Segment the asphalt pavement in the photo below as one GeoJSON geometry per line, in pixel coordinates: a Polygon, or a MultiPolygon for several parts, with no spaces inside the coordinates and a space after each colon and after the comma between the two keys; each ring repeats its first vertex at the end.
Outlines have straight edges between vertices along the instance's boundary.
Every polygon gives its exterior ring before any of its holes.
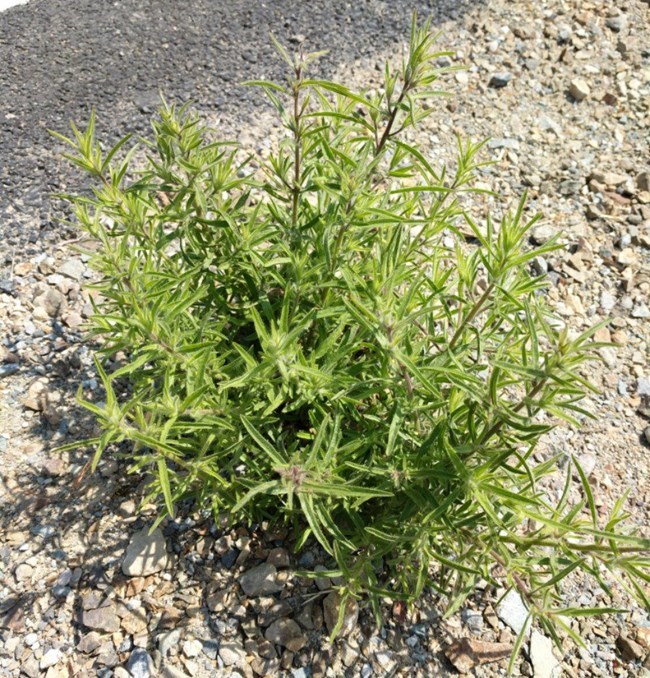
{"type": "Polygon", "coordinates": [[[0,12],[0,239],[0,268],[44,250],[48,244],[71,235],[59,222],[61,207],[51,199],[52,192],[83,189],[85,179],[61,159],[62,145],[48,133],[48,128],[66,132],[71,120],[83,125],[94,107],[105,139],[115,139],[128,132],[146,133],[161,91],[171,101],[192,100],[200,110],[217,112],[224,118],[244,124],[263,102],[258,92],[241,86],[242,80],[282,77],[283,67],[269,39],[270,31],[286,44],[306,39],[307,49],[331,50],[319,65],[325,75],[341,63],[382,52],[407,38],[412,10],[437,22],[460,16],[479,0],[323,0],[299,1],[192,0],[33,0],[0,12]]]}

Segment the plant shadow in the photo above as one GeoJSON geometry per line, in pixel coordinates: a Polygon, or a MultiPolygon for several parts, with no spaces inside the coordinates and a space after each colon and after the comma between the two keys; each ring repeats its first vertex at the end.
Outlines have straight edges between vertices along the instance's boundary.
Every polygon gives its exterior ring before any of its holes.
{"type": "MultiPolygon", "coordinates": [[[[64,440],[93,434],[94,421],[75,404],[56,418],[48,410],[32,417],[31,439],[39,439],[39,451],[21,466],[11,483],[4,473],[5,499],[0,507],[6,594],[0,607],[0,630],[23,637],[34,627],[29,620],[42,617],[55,629],[64,615],[72,617],[66,631],[77,651],[69,656],[75,669],[82,660],[86,669],[96,672],[127,663],[136,643],[154,658],[156,671],[162,671],[176,656],[185,640],[201,642],[200,670],[216,671],[223,663],[222,655],[230,660],[236,654],[232,669],[250,664],[257,675],[274,675],[303,667],[314,675],[323,675],[329,661],[343,650],[331,645],[322,602],[334,588],[297,575],[295,571],[333,566],[317,543],[309,543],[298,555],[293,553],[293,540],[285,530],[267,525],[216,525],[209,512],[198,510],[191,500],[180,504],[175,520],[166,519],[161,525],[169,556],[164,571],[127,577],[122,570],[125,552],[133,534],[150,526],[155,518],[154,507],[145,507],[143,514],[136,512],[136,504],[145,497],[146,478],[127,474],[128,461],[107,453],[94,473],[89,470],[89,449],[56,452],[62,438],[54,434],[69,422],[75,422],[75,435],[66,435],[64,440]],[[276,562],[276,579],[282,582],[281,590],[270,594],[247,595],[239,584],[242,574],[264,563],[276,562]],[[121,620],[123,641],[111,650],[115,637],[99,628],[100,637],[83,621],[84,611],[105,608],[116,611],[121,620]],[[280,619],[296,620],[301,629],[296,653],[274,646],[265,637],[271,624],[280,619]],[[26,575],[18,569],[26,564],[32,569],[26,575]]],[[[425,675],[432,652],[416,651],[430,639],[444,637],[434,596],[427,596],[426,611],[415,615],[395,614],[391,604],[384,605],[385,626],[378,630],[371,611],[362,605],[354,648],[359,657],[346,666],[344,675],[355,675],[365,660],[360,647],[376,648],[378,643],[396,655],[412,660],[413,675],[425,675]]],[[[50,377],[49,392],[62,394],[62,402],[73,402],[77,383],[92,377],[92,368],[79,367],[64,378],[50,377]]],[[[436,665],[451,669],[441,649],[435,655],[436,665]]],[[[143,551],[143,562],[149,565],[155,559],[152,550],[143,551]]],[[[32,371],[25,385],[41,377],[38,371],[32,371]]],[[[349,643],[344,637],[335,643],[349,643]]]]}

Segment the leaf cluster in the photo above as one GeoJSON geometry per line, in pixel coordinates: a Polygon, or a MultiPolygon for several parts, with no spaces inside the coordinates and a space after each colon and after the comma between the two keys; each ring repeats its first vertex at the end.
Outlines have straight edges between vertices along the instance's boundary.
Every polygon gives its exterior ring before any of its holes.
{"type": "Polygon", "coordinates": [[[625,517],[623,497],[608,518],[600,518],[590,485],[577,460],[571,459],[560,497],[550,497],[546,479],[558,469],[558,457],[537,464],[532,455],[540,438],[561,420],[574,424],[587,413],[579,405],[590,386],[582,368],[593,356],[595,328],[575,337],[555,322],[543,295],[544,279],[528,274],[530,259],[556,247],[555,241],[533,251],[527,236],[537,217],[526,215],[525,199],[499,222],[479,223],[461,207],[460,195],[473,192],[481,145],[458,139],[454,169],[434,167],[423,150],[404,141],[404,134],[435,109],[421,107],[421,99],[438,95],[439,57],[429,25],[414,22],[408,54],[399,70],[387,64],[381,90],[358,94],[339,84],[309,77],[308,67],[317,55],[281,53],[290,70],[287,83],[256,82],[275,108],[287,134],[269,158],[244,157],[234,145],[217,141],[188,108],[163,105],[147,146],[147,167],[129,180],[129,157],[115,161],[127,138],[105,155],[95,136],[94,117],[83,133],[74,128],[71,159],[98,181],[93,197],[73,197],[77,223],[99,243],[91,260],[99,276],[92,332],[101,342],[96,365],[106,391],[105,403],[83,401],[101,422],[94,463],[110,444],[128,442],[131,470],[151,473],[151,496],[160,499],[162,520],[186,497],[243,521],[278,520],[295,527],[298,549],[313,537],[332,557],[332,573],[342,577],[342,597],[368,594],[378,614],[381,596],[416,599],[428,585],[446,596],[453,613],[481,580],[518,589],[529,608],[555,638],[574,610],[562,607],[559,584],[576,569],[589,573],[608,591],[612,572],[647,606],[648,542],[620,526],[625,517]],[[581,480],[577,493],[572,472],[581,480]]]}

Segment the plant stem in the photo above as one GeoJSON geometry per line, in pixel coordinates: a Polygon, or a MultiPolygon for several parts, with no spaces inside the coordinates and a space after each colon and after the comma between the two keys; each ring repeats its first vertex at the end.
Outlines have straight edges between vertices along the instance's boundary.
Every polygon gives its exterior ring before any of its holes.
{"type": "Polygon", "coordinates": [[[449,344],[449,350],[453,350],[456,344],[462,335],[463,332],[468,325],[474,319],[490,296],[494,289],[495,283],[491,282],[483,294],[474,306],[470,312],[463,320],[456,330],[449,344]]]}
{"type": "MultiPolygon", "coordinates": [[[[543,377],[536,382],[529,392],[525,394],[523,398],[516,404],[512,410],[515,413],[521,410],[527,403],[529,401],[536,396],[546,383],[549,377],[543,377]]],[[[492,425],[483,435],[480,442],[481,445],[485,444],[490,438],[498,433],[503,426],[504,422],[503,420],[499,420],[492,425]]]]}
{"type": "Polygon", "coordinates": [[[293,112],[294,134],[294,173],[292,191],[292,226],[295,230],[298,220],[298,214],[300,190],[301,166],[301,139],[302,135],[301,126],[300,103],[300,87],[302,79],[302,66],[298,65],[295,72],[296,79],[293,85],[293,100],[294,108],[293,112]]]}
{"type": "MultiPolygon", "coordinates": [[[[509,572],[519,592],[529,605],[534,605],[533,601],[530,594],[530,591],[526,583],[516,572],[509,572]]],[[[494,550],[490,550],[490,554],[495,561],[508,572],[507,562],[494,550]]]]}
{"type": "Polygon", "coordinates": [[[383,149],[391,134],[392,128],[396,120],[399,109],[412,85],[411,80],[406,80],[395,105],[391,109],[390,102],[388,102],[389,118],[383,133],[376,147],[376,155],[378,155],[383,149]]]}
{"type": "MultiPolygon", "coordinates": [[[[409,400],[414,405],[415,400],[414,385],[411,377],[405,364],[398,359],[397,360],[400,369],[400,373],[405,383],[409,400]]],[[[415,411],[414,418],[418,435],[421,435],[421,428],[418,414],[415,411]]],[[[393,340],[393,328],[387,325],[386,330],[387,338],[392,344],[393,340]]]]}

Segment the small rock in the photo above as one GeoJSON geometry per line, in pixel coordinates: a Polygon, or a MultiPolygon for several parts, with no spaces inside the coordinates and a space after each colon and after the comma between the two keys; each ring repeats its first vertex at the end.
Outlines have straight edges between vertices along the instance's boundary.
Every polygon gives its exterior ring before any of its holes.
{"type": "MultiPolygon", "coordinates": [[[[167,665],[162,668],[161,674],[162,678],[191,678],[190,676],[174,666],[167,665]]],[[[237,676],[234,673],[230,675],[237,676]]]]}
{"type": "Polygon", "coordinates": [[[534,678],[553,678],[559,675],[560,670],[558,661],[553,654],[553,644],[551,640],[534,629],[531,635],[530,646],[530,657],[533,668],[533,672],[534,678]]]}
{"type": "Polygon", "coordinates": [[[601,292],[600,304],[604,311],[609,311],[615,307],[616,303],[616,297],[609,292],[605,291],[601,292]]]}
{"type": "MultiPolygon", "coordinates": [[[[24,642],[27,647],[31,647],[35,646],[38,642],[38,634],[34,633],[29,633],[23,638],[24,642]]],[[[7,646],[5,642],[5,649],[7,649],[7,646]]]]}
{"type": "Polygon", "coordinates": [[[223,590],[215,591],[207,596],[206,601],[208,608],[212,612],[220,612],[224,610],[229,601],[230,595],[229,591],[226,589],[221,589],[223,590]]]}
{"type": "MultiPolygon", "coordinates": [[[[60,457],[49,457],[51,458],[45,459],[41,465],[41,471],[51,477],[58,477],[64,475],[67,469],[67,465],[60,457]]],[[[69,583],[69,579],[68,582],[56,582],[65,586],[69,583]]],[[[68,570],[71,576],[72,572],[68,570]]]]}
{"type": "Polygon", "coordinates": [[[41,670],[45,670],[57,664],[62,657],[62,653],[58,649],[52,648],[45,652],[40,661],[39,666],[41,670]]]}
{"type": "Polygon", "coordinates": [[[519,634],[524,627],[524,623],[530,628],[530,623],[529,612],[522,599],[519,593],[513,589],[510,589],[500,602],[496,609],[497,614],[500,619],[516,633],[519,634]]]}
{"type": "Polygon", "coordinates": [[[32,566],[26,563],[20,563],[14,571],[14,575],[15,579],[19,582],[31,580],[32,576],[33,570],[32,566]]]}
{"type": "Polygon", "coordinates": [[[100,647],[101,643],[101,638],[100,634],[95,631],[92,631],[82,637],[80,641],[77,645],[77,649],[85,654],[89,654],[93,653],[96,649],[100,647]]]}
{"type": "Polygon", "coordinates": [[[617,15],[619,16],[608,17],[605,21],[606,26],[612,31],[618,33],[625,29],[626,23],[626,19],[624,15],[617,15]]]}
{"type": "Polygon", "coordinates": [[[227,642],[220,645],[218,654],[225,666],[232,666],[244,662],[246,655],[245,649],[239,645],[233,642],[227,642]]]}
{"type": "Polygon", "coordinates": [[[598,348],[598,354],[603,360],[603,361],[607,367],[616,367],[617,360],[616,355],[616,350],[607,345],[602,348],[598,348]]]}
{"type": "Polygon", "coordinates": [[[532,230],[530,235],[532,242],[536,245],[541,246],[547,242],[556,235],[556,230],[552,226],[545,224],[536,227],[532,230]]]}
{"type": "Polygon", "coordinates": [[[44,393],[42,410],[47,421],[53,426],[57,426],[63,418],[63,411],[61,407],[62,400],[62,396],[61,392],[48,390],[44,393]]]}
{"type": "Polygon", "coordinates": [[[447,649],[445,653],[448,659],[460,673],[468,673],[477,665],[499,661],[509,656],[512,651],[512,646],[507,643],[498,643],[488,642],[464,638],[455,642],[447,649]]]}
{"type": "Polygon", "coordinates": [[[49,315],[44,308],[39,307],[35,307],[32,313],[32,319],[38,321],[42,322],[46,322],[50,320],[50,316],[49,315]]]}
{"type": "Polygon", "coordinates": [[[199,640],[193,639],[187,639],[183,644],[182,649],[183,653],[186,657],[191,658],[198,656],[202,650],[202,644],[199,640]]]}
{"type": "Polygon", "coordinates": [[[560,124],[553,119],[546,115],[540,115],[538,119],[537,123],[540,129],[544,131],[553,131],[559,138],[562,134],[562,128],[560,124]]]}
{"type": "Polygon", "coordinates": [[[636,179],[636,183],[639,190],[644,191],[650,191],[650,172],[646,171],[639,174],[636,179]]]}
{"type": "Polygon", "coordinates": [[[479,634],[483,628],[483,616],[479,612],[465,608],[461,612],[461,619],[473,633],[479,634]]]}
{"type": "Polygon", "coordinates": [[[280,591],[284,588],[284,584],[276,580],[277,571],[275,566],[267,562],[249,570],[239,578],[239,583],[246,595],[250,597],[255,597],[275,593],[280,591]]]}
{"type": "Polygon", "coordinates": [[[374,672],[371,664],[367,663],[365,663],[361,668],[360,674],[361,678],[368,678],[374,674],[374,672]]]}
{"type": "MultiPolygon", "coordinates": [[[[331,592],[323,601],[323,606],[324,620],[329,633],[331,634],[335,628],[337,624],[341,602],[341,596],[336,592],[331,592]]],[[[347,598],[342,626],[339,635],[346,636],[352,633],[357,624],[359,613],[359,607],[357,601],[352,598],[347,598]]]]}
{"type": "Polygon", "coordinates": [[[147,620],[145,612],[141,609],[137,609],[130,612],[122,618],[121,623],[122,630],[129,635],[137,636],[147,630],[147,620]]]}
{"type": "Polygon", "coordinates": [[[515,150],[519,150],[519,143],[517,139],[498,137],[489,140],[487,144],[489,148],[499,149],[504,148],[515,150]]]}
{"type": "Polygon", "coordinates": [[[506,87],[513,77],[512,73],[508,72],[499,72],[492,75],[489,81],[488,86],[497,89],[506,87]]]}
{"type": "Polygon", "coordinates": [[[292,609],[288,600],[282,600],[272,604],[261,609],[258,618],[258,625],[265,627],[280,618],[290,616],[292,609]]]}
{"type": "Polygon", "coordinates": [[[275,548],[270,550],[267,558],[267,562],[273,565],[277,568],[285,568],[289,567],[290,563],[290,559],[289,552],[284,548],[275,548]]]}
{"type": "Polygon", "coordinates": [[[293,652],[297,652],[307,644],[307,638],[302,634],[300,626],[293,619],[283,618],[275,621],[268,627],[265,633],[265,638],[270,642],[285,647],[293,652]]]}
{"type": "Polygon", "coordinates": [[[216,660],[218,653],[219,644],[216,640],[208,639],[202,641],[202,651],[209,659],[216,660]]]}
{"type": "Polygon", "coordinates": [[[76,258],[72,258],[63,263],[59,269],[59,273],[69,278],[79,281],[82,279],[85,271],[85,266],[81,260],[76,258]]]}
{"type": "Polygon", "coordinates": [[[589,478],[595,469],[597,462],[596,456],[589,453],[578,455],[577,459],[586,477],[589,478]]]}
{"type": "Polygon", "coordinates": [[[123,518],[130,518],[135,514],[136,510],[136,506],[135,501],[131,499],[127,499],[120,504],[118,510],[118,515],[123,518]]]}
{"type": "Polygon", "coordinates": [[[633,640],[628,638],[623,634],[616,639],[616,645],[623,658],[628,661],[634,661],[643,658],[645,654],[645,652],[641,645],[633,640]]]}
{"type": "Polygon", "coordinates": [[[82,612],[82,621],[83,625],[89,628],[107,632],[108,633],[113,633],[118,631],[120,627],[120,621],[113,604],[96,609],[86,610],[82,612]]]}
{"type": "Polygon", "coordinates": [[[147,576],[163,570],[167,564],[167,554],[165,540],[160,529],[155,530],[149,535],[149,529],[146,527],[133,535],[127,548],[125,557],[122,566],[123,573],[128,576],[139,577],[147,576]]]}
{"type": "Polygon", "coordinates": [[[279,659],[263,659],[257,655],[250,663],[250,667],[254,673],[262,677],[271,676],[276,676],[280,675],[280,663],[279,659]]]}
{"type": "Polygon", "coordinates": [[[15,364],[7,364],[0,366],[0,378],[10,376],[18,372],[20,368],[19,364],[13,363],[15,364]]]}
{"type": "Polygon", "coordinates": [[[64,306],[65,304],[65,297],[58,291],[52,288],[49,288],[34,298],[33,303],[34,307],[41,309],[50,317],[56,317],[64,306]]]}
{"type": "Polygon", "coordinates": [[[347,643],[343,643],[341,660],[346,667],[350,667],[354,665],[359,659],[361,655],[358,647],[353,647],[347,643]]]}
{"type": "Polygon", "coordinates": [[[94,590],[89,592],[82,595],[81,604],[82,609],[85,610],[97,609],[101,606],[103,595],[98,591],[94,590]]]}
{"type": "Polygon", "coordinates": [[[42,411],[45,405],[45,396],[48,386],[48,379],[38,379],[30,385],[23,403],[28,409],[35,411],[42,411]]]}
{"type": "Polygon", "coordinates": [[[14,267],[14,273],[18,276],[24,276],[29,274],[33,268],[33,264],[30,262],[18,262],[14,267]]]}
{"type": "Polygon", "coordinates": [[[650,318],[650,308],[645,304],[638,304],[632,308],[631,314],[633,318],[642,319],[650,318]]]}
{"type": "Polygon", "coordinates": [[[629,247],[622,250],[618,255],[617,260],[621,265],[626,266],[634,265],[637,261],[635,251],[629,247]]]}
{"type": "Polygon", "coordinates": [[[25,661],[24,661],[20,667],[21,674],[23,673],[30,678],[38,678],[42,675],[39,668],[39,664],[35,657],[32,655],[25,661]]]}
{"type": "Polygon", "coordinates": [[[637,394],[643,396],[650,396],[650,377],[639,377],[637,381],[637,394]]]}
{"type": "MultiPolygon", "coordinates": [[[[317,587],[320,591],[324,591],[331,588],[331,581],[329,577],[325,576],[319,576],[321,577],[316,577],[315,582],[317,587]]],[[[317,565],[315,569],[316,572],[323,571],[327,571],[326,567],[322,565],[317,565]]]]}
{"type": "Polygon", "coordinates": [[[30,528],[31,533],[44,539],[49,539],[57,534],[57,529],[54,525],[42,524],[40,525],[35,525],[30,528]]]}
{"type": "Polygon", "coordinates": [[[112,642],[108,641],[101,646],[96,659],[97,664],[111,668],[118,665],[120,661],[112,642]]]}
{"type": "Polygon", "coordinates": [[[240,551],[235,548],[231,548],[221,557],[221,563],[226,569],[230,569],[234,566],[238,559],[240,555],[240,551]]]}
{"type": "MultiPolygon", "coordinates": [[[[644,627],[639,627],[636,632],[636,640],[639,645],[648,650],[650,650],[650,629],[649,625],[644,627]]],[[[650,427],[646,427],[646,434],[648,437],[648,442],[650,442],[650,427]]]]}
{"type": "Polygon", "coordinates": [[[558,188],[560,195],[567,197],[573,195],[579,194],[583,184],[579,181],[571,180],[565,180],[560,183],[558,188]]]}
{"type": "Polygon", "coordinates": [[[75,329],[82,325],[84,321],[81,315],[75,311],[69,311],[62,318],[65,325],[71,329],[75,329]]]}
{"type": "Polygon", "coordinates": [[[55,585],[52,589],[52,594],[55,598],[59,600],[63,600],[67,598],[67,597],[71,592],[71,588],[67,586],[55,585]]]}
{"type": "Polygon", "coordinates": [[[569,91],[570,95],[577,101],[583,101],[590,93],[590,89],[587,83],[584,79],[580,78],[576,78],[571,81],[569,91]]]}
{"type": "Polygon", "coordinates": [[[130,673],[135,678],[149,678],[156,674],[154,663],[151,657],[145,649],[141,648],[135,648],[129,657],[126,667],[130,673]]]}
{"type": "Polygon", "coordinates": [[[373,663],[376,670],[381,671],[381,675],[390,676],[394,675],[395,670],[397,667],[397,663],[393,652],[387,651],[383,651],[377,652],[373,655],[373,663]]]}
{"type": "Polygon", "coordinates": [[[182,632],[181,628],[176,628],[166,633],[162,633],[156,637],[157,639],[159,651],[163,658],[167,656],[171,649],[175,647],[179,644],[182,632]]]}
{"type": "Polygon", "coordinates": [[[646,441],[650,446],[650,426],[647,426],[644,430],[644,436],[646,441]]]}
{"type": "Polygon", "coordinates": [[[590,179],[595,181],[600,184],[604,184],[609,187],[616,187],[621,186],[627,182],[629,178],[627,174],[618,173],[610,171],[595,170],[590,173],[590,179]]]}

